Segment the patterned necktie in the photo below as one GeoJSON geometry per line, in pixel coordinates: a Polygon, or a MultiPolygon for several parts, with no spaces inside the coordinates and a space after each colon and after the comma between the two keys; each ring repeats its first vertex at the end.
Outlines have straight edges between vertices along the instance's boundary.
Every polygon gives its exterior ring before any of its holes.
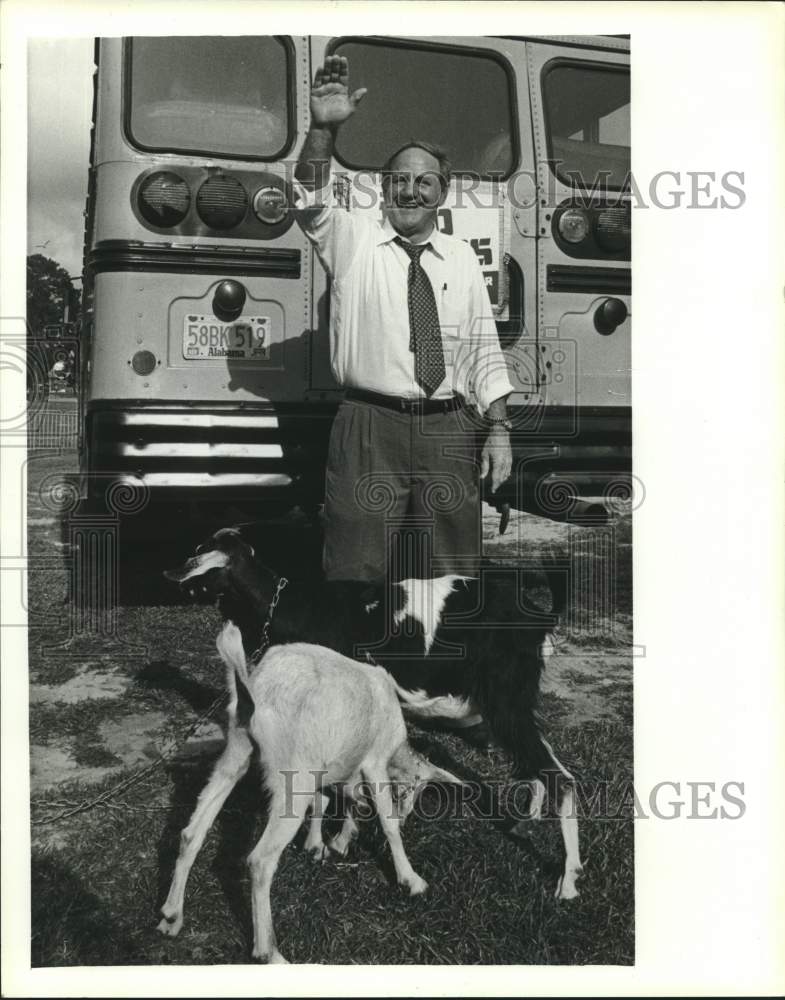
{"type": "Polygon", "coordinates": [[[430,243],[413,245],[396,236],[395,242],[404,249],[410,259],[408,274],[408,301],[410,332],[409,349],[415,353],[415,378],[427,396],[431,396],[444,380],[446,373],[438,312],[432,285],[420,262],[421,255],[429,247],[430,243]]]}

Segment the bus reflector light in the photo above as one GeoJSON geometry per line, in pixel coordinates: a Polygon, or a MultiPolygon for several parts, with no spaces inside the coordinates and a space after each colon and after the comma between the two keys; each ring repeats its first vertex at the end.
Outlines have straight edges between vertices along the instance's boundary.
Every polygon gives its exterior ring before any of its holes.
{"type": "Polygon", "coordinates": [[[140,184],[138,196],[140,213],[147,222],[154,226],[165,228],[176,226],[185,218],[189,210],[191,197],[189,189],[185,181],[174,172],[164,171],[151,174],[140,184]]]}
{"type": "Polygon", "coordinates": [[[220,173],[206,180],[197,193],[196,203],[199,216],[205,224],[214,229],[230,229],[240,224],[244,219],[248,205],[248,199],[245,189],[238,179],[220,173]]]}
{"type": "Polygon", "coordinates": [[[157,364],[157,360],[155,356],[152,352],[146,350],[142,350],[135,353],[132,359],[131,364],[133,369],[138,375],[143,376],[149,375],[155,368],[157,364]]]}
{"type": "Polygon", "coordinates": [[[258,219],[264,223],[271,225],[279,223],[287,216],[288,206],[286,193],[279,188],[267,185],[256,192],[253,202],[253,209],[258,219]]]}
{"type": "Polygon", "coordinates": [[[588,235],[590,228],[589,218],[584,210],[577,208],[569,208],[559,216],[558,225],[559,232],[563,239],[570,243],[576,244],[582,242],[588,235]]]}

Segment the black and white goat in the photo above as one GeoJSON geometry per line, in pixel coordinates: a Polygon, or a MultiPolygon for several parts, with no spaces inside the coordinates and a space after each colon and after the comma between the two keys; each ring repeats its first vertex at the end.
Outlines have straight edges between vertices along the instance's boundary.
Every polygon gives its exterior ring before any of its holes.
{"type": "MultiPolygon", "coordinates": [[[[492,568],[476,579],[452,575],[427,580],[411,579],[387,586],[348,582],[289,582],[270,622],[270,643],[308,642],[327,647],[359,660],[369,657],[389,670],[400,689],[404,711],[416,718],[439,717],[456,720],[481,713],[498,744],[513,757],[517,777],[533,784],[529,817],[539,819],[547,787],[554,787],[565,850],[565,867],[556,889],[557,898],[577,897],[576,877],[581,873],[574,781],[540,733],[536,712],[542,668],[552,649],[551,634],[564,604],[566,588],[562,574],[549,573],[554,605],[549,614],[522,604],[517,585],[511,586],[509,571],[492,568]]],[[[277,586],[277,576],[257,560],[253,549],[236,529],[221,529],[178,569],[165,572],[168,578],[190,588],[202,587],[218,598],[222,615],[238,624],[247,655],[258,646],[277,586]]]]}
{"type": "MultiPolygon", "coordinates": [[[[270,886],[282,852],[296,834],[310,805],[312,812],[305,847],[318,857],[324,852],[321,827],[327,787],[339,785],[351,800],[359,785],[373,796],[379,820],[389,843],[398,883],[412,896],[425,892],[428,884],[414,872],[402,845],[400,827],[427,781],[458,782],[459,778],[431,764],[407,745],[406,729],[394,681],[385,669],[349,659],[331,649],[303,643],[272,647],[249,672],[239,629],[228,621],[216,642],[226,668],[230,698],[227,743],[181,837],[181,848],[158,930],[171,937],[182,928],[184,896],[188,874],[207,833],[229,793],[249,767],[253,743],[258,747],[269,799],[269,817],[263,835],[248,858],[252,877],[253,957],[271,963],[286,963],[277,948],[270,906],[270,886]]],[[[349,811],[341,832],[329,843],[330,850],[344,855],[357,828],[349,811]]]]}

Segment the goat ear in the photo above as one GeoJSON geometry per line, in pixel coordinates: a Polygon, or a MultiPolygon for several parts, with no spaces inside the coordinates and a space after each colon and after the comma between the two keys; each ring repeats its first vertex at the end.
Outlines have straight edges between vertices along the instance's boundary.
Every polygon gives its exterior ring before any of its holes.
{"type": "Polygon", "coordinates": [[[219,550],[212,550],[193,557],[185,562],[182,566],[176,569],[164,571],[164,576],[168,579],[180,583],[197,576],[203,575],[211,570],[223,568],[229,564],[229,556],[219,550]]]}

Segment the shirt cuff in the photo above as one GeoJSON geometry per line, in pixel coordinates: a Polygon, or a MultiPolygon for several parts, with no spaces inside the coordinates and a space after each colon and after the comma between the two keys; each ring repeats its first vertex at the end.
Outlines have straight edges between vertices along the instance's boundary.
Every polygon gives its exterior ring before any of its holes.
{"type": "Polygon", "coordinates": [[[294,177],[292,181],[294,196],[293,208],[295,212],[311,212],[325,208],[330,208],[336,206],[336,201],[334,192],[335,178],[332,172],[330,172],[327,182],[322,188],[312,190],[304,186],[294,177]]]}
{"type": "Polygon", "coordinates": [[[478,411],[484,416],[493,402],[498,399],[507,396],[514,391],[509,379],[500,373],[483,380],[481,385],[475,387],[474,392],[478,411]]]}

